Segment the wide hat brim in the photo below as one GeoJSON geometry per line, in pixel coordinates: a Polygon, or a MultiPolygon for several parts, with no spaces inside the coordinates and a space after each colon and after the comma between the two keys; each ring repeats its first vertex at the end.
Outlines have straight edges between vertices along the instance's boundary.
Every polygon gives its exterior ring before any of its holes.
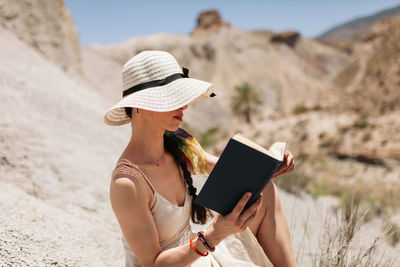
{"type": "Polygon", "coordinates": [[[122,125],[130,122],[132,120],[125,114],[125,107],[129,107],[161,112],[165,112],[175,110],[186,105],[194,103],[209,96],[212,92],[213,86],[211,83],[191,78],[181,78],[165,85],[145,89],[126,96],[104,114],[104,122],[112,126],[122,125]]]}

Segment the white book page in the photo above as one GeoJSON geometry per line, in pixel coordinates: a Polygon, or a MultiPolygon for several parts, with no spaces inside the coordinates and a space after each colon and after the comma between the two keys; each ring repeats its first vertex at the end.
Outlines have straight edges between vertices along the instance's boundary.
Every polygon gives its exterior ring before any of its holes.
{"type": "Polygon", "coordinates": [[[276,142],[270,147],[269,151],[273,154],[275,158],[281,161],[283,161],[285,152],[286,150],[287,145],[287,141],[283,141],[285,142],[276,142]]]}
{"type": "Polygon", "coordinates": [[[276,142],[271,146],[269,150],[267,150],[261,146],[239,134],[235,134],[232,138],[233,139],[249,146],[257,150],[274,158],[283,162],[285,150],[286,152],[287,141],[281,142],[276,142]]]}

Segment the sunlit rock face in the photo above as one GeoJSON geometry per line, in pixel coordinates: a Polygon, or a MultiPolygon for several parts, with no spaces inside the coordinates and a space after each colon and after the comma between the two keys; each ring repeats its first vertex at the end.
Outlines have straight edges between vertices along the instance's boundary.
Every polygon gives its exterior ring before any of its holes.
{"type": "Polygon", "coordinates": [[[81,58],[80,47],[76,28],[73,22],[70,14],[62,0],[55,0],[51,1],[45,0],[26,0],[22,1],[6,0],[0,1],[0,24],[16,34],[23,41],[33,47],[46,57],[67,71],[81,73],[81,58]]]}

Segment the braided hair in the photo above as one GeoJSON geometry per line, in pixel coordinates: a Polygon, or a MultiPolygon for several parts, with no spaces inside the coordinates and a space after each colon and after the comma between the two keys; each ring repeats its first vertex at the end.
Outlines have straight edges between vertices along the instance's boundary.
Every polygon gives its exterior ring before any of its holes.
{"type": "MultiPolygon", "coordinates": [[[[189,193],[192,197],[191,216],[193,222],[199,224],[205,224],[207,219],[207,215],[212,216],[212,213],[206,208],[196,204],[194,202],[197,196],[196,192],[197,190],[193,185],[193,180],[187,166],[183,153],[179,148],[177,144],[168,134],[164,133],[163,137],[164,141],[164,146],[165,150],[169,152],[173,157],[175,161],[181,168],[183,172],[185,180],[188,186],[189,193]]],[[[127,116],[131,118],[132,114],[132,108],[128,107],[125,107],[125,111],[127,116]]]]}

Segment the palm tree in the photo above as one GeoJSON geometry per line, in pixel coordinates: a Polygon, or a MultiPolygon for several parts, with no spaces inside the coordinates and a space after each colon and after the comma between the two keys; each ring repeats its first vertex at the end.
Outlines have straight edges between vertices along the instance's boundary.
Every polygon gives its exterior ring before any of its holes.
{"type": "Polygon", "coordinates": [[[244,117],[247,123],[251,123],[251,116],[256,113],[259,106],[263,104],[262,98],[258,92],[247,82],[243,82],[243,83],[235,87],[235,93],[231,99],[231,107],[234,114],[240,117],[244,117]]]}

